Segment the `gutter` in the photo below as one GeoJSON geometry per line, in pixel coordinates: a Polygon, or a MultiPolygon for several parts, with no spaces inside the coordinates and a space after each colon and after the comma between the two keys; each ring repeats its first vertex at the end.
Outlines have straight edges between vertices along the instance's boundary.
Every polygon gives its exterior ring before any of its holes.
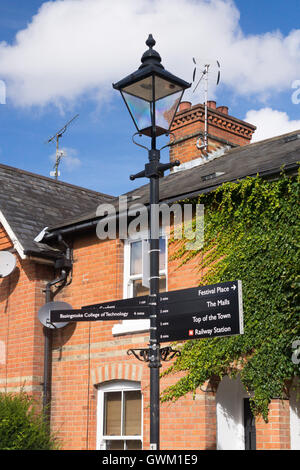
{"type": "MultiPolygon", "coordinates": [[[[255,177],[258,175],[264,178],[272,177],[281,173],[283,169],[287,172],[292,172],[300,168],[298,163],[287,164],[284,168],[278,167],[268,170],[251,174],[247,174],[231,180],[224,181],[218,184],[213,185],[208,187],[179,195],[160,201],[168,204],[188,198],[195,197],[200,194],[204,194],[213,191],[223,184],[229,182],[234,182],[238,181],[247,177],[255,177]]],[[[79,222],[71,226],[59,229],[55,229],[48,232],[44,229],[41,233],[44,237],[40,240],[44,243],[48,243],[54,242],[62,236],[67,236],[82,232],[91,229],[95,228],[99,221],[99,217],[86,222],[79,222]]]]}
{"type": "Polygon", "coordinates": [[[100,219],[96,219],[91,221],[82,223],[78,223],[72,226],[60,229],[57,229],[52,232],[49,232],[45,234],[43,239],[43,243],[53,242],[53,241],[58,239],[61,236],[70,235],[74,233],[75,232],[81,232],[87,230],[96,226],[99,220],[100,219]]]}

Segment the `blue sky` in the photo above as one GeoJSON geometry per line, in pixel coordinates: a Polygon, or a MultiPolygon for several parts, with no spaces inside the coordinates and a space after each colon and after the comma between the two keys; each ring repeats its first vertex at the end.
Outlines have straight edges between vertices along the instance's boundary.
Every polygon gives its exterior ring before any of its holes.
{"type": "MultiPolygon", "coordinates": [[[[147,181],[141,180],[130,182],[129,174],[142,170],[148,153],[132,144],[131,137],[135,130],[121,98],[111,85],[138,67],[148,33],[152,33],[157,42],[155,47],[161,55],[163,63],[167,69],[190,82],[193,68],[192,57],[218,59],[222,67],[221,83],[217,88],[211,87],[210,98],[216,100],[218,105],[228,105],[230,114],[259,126],[259,139],[300,128],[300,105],[291,100],[300,87],[300,1],[264,0],[159,0],[64,0],[48,2],[37,0],[0,0],[0,79],[6,84],[6,103],[0,105],[0,162],[47,176],[52,169],[55,145],[44,143],[67,121],[79,112],[79,117],[71,125],[60,141],[67,154],[60,167],[62,180],[109,194],[119,195],[147,181]]],[[[186,96],[195,103],[204,101],[200,88],[196,94],[186,96]]],[[[168,155],[166,149],[162,154],[162,160],[167,161],[168,155]]]]}

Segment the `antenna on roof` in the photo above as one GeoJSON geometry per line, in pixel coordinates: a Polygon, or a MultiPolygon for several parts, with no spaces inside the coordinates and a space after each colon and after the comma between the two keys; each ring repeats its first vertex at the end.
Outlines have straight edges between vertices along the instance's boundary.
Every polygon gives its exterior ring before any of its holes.
{"type": "MultiPolygon", "coordinates": [[[[208,110],[207,112],[208,104],[208,80],[209,76],[214,72],[216,73],[216,85],[218,85],[220,81],[220,64],[218,60],[211,63],[206,62],[200,66],[202,71],[200,78],[194,88],[193,92],[195,92],[203,78],[204,80],[204,91],[205,99],[204,97],[205,115],[205,124],[204,137],[204,141],[201,146],[197,147],[200,149],[204,149],[207,153],[208,145],[208,110]]],[[[193,82],[195,82],[197,71],[197,64],[195,59],[193,56],[193,62],[195,65],[193,73],[193,82]]]]}
{"type": "Polygon", "coordinates": [[[66,156],[65,152],[61,150],[59,150],[59,140],[66,131],[68,126],[80,115],[78,114],[77,114],[70,120],[54,135],[45,142],[48,143],[52,142],[56,139],[56,161],[54,167],[53,166],[54,170],[50,172],[50,176],[54,176],[57,181],[58,177],[59,175],[60,177],[60,173],[58,170],[59,165],[62,157],[66,156]]]}

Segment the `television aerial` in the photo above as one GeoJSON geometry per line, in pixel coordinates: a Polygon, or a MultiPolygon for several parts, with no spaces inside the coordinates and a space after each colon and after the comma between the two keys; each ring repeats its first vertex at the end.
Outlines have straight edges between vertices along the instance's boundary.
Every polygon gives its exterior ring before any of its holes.
{"type": "Polygon", "coordinates": [[[200,146],[199,141],[197,141],[197,147],[200,149],[204,149],[207,153],[208,145],[208,88],[209,78],[214,81],[216,86],[219,85],[221,73],[220,72],[220,64],[218,60],[214,61],[201,61],[197,60],[193,57],[194,68],[193,73],[193,83],[195,84],[193,91],[194,93],[201,82],[204,81],[204,97],[205,115],[205,119],[204,140],[200,146]],[[200,72],[200,77],[195,85],[198,69],[200,72]],[[199,62],[199,65],[196,63],[199,62]]]}
{"type": "Polygon", "coordinates": [[[51,142],[56,141],[56,159],[54,167],[53,166],[54,170],[50,172],[50,176],[54,176],[57,181],[60,175],[58,168],[62,158],[66,156],[66,153],[62,150],[59,149],[59,140],[63,135],[66,131],[68,127],[79,115],[80,114],[77,114],[70,120],[58,131],[50,138],[46,141],[46,143],[50,143],[51,142]]]}
{"type": "Polygon", "coordinates": [[[16,259],[15,255],[7,251],[0,251],[0,278],[4,278],[10,275],[14,270],[16,266],[16,259]]]}

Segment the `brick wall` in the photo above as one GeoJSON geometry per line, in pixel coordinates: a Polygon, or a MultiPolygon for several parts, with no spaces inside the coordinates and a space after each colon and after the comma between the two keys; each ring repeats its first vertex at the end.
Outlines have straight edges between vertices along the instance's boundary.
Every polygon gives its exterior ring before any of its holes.
{"type": "Polygon", "coordinates": [[[269,410],[269,419],[267,424],[262,418],[256,418],[256,428],[257,448],[261,450],[286,450],[290,449],[290,422],[289,401],[276,399],[271,402],[269,410]]]}
{"type": "Polygon", "coordinates": [[[43,371],[43,330],[37,316],[38,310],[45,302],[43,291],[45,283],[44,279],[48,276],[54,277],[47,267],[27,261],[22,260],[17,256],[17,266],[11,275],[0,280],[0,342],[1,346],[0,365],[0,392],[19,392],[21,389],[41,399],[43,371]]]}

